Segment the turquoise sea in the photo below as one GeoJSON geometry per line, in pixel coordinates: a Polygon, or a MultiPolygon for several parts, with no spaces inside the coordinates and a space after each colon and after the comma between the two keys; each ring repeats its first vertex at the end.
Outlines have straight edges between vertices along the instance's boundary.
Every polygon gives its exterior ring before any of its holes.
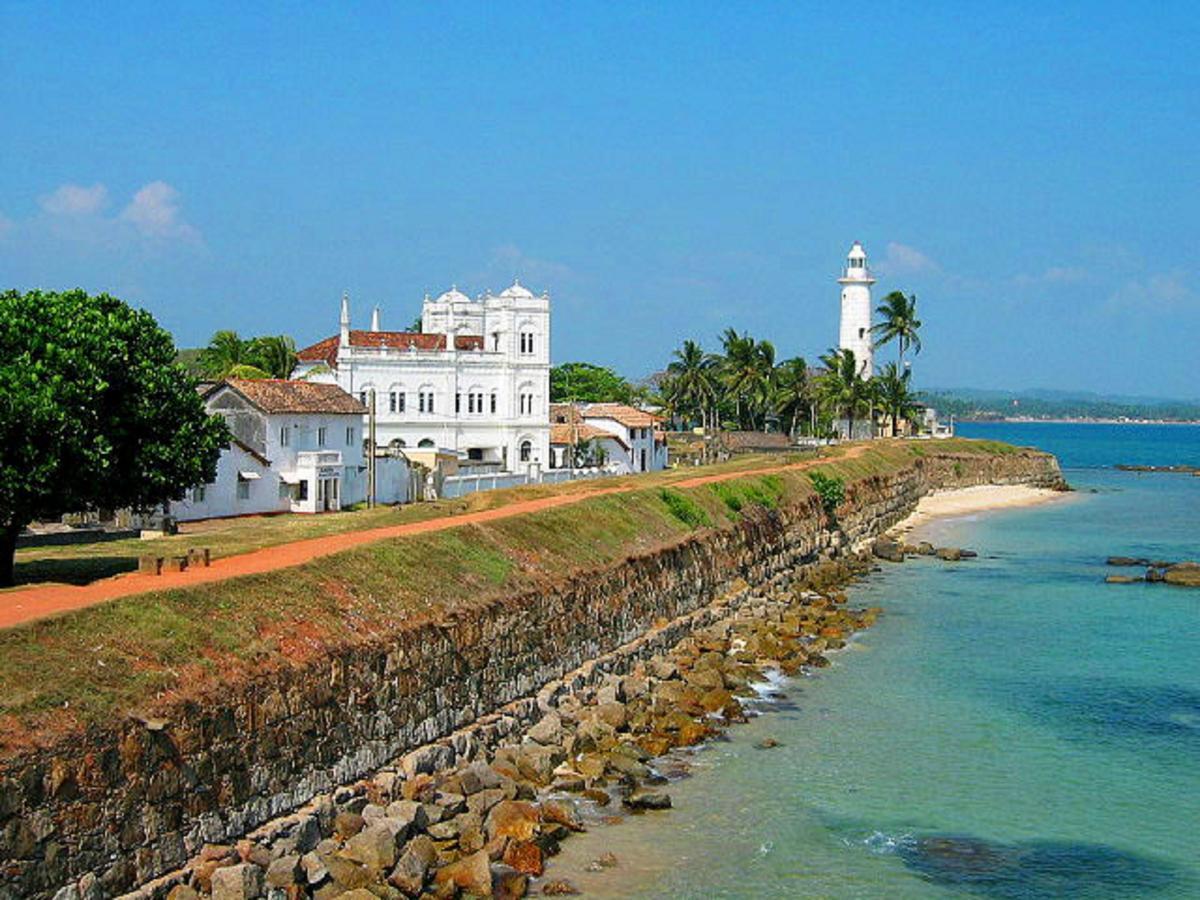
{"type": "Polygon", "coordinates": [[[1200,477],[1126,473],[1110,468],[1117,463],[1200,465],[1200,428],[1183,426],[961,425],[959,433],[1039,446],[1057,453],[1077,493],[1046,505],[943,520],[930,526],[936,542],[978,549],[980,558],[954,566],[922,559],[891,567],[853,590],[853,602],[884,607],[885,615],[819,674],[780,685],[786,696],[774,709],[689,757],[692,775],[670,785],[675,810],[629,818],[567,842],[549,875],[569,878],[590,897],[1132,898],[1200,897],[1200,591],[1157,585],[1105,585],[1105,557],[1111,554],[1200,559],[1200,477]],[[606,852],[617,854],[617,867],[588,873],[586,864],[606,852]],[[768,735],[782,746],[763,751],[754,745],[768,735]]]}

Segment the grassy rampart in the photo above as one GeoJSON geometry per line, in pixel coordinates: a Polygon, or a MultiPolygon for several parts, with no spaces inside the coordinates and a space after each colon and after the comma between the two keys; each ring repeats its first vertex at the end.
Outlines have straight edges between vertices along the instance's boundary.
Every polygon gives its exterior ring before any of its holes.
{"type": "MultiPolygon", "coordinates": [[[[961,454],[999,456],[1023,452],[1003,444],[960,440],[932,443],[880,442],[854,458],[834,454],[813,468],[767,472],[788,461],[777,458],[741,460],[725,469],[746,474],[717,484],[683,485],[685,479],[720,472],[718,467],[637,478],[634,490],[585,499],[575,504],[417,536],[384,540],[275,572],[125,598],[0,633],[0,752],[18,750],[70,729],[130,714],[149,715],[169,701],[201,693],[250,673],[313,659],[335,646],[380,640],[400,629],[547,584],[685,539],[698,528],[731,528],[752,507],[777,507],[807,499],[813,491],[809,474],[815,470],[848,482],[904,468],[922,456],[961,454]]],[[[480,494],[447,510],[486,508],[533,496],[584,490],[587,485],[573,484],[480,494]]],[[[432,506],[413,513],[430,515],[432,506]]]]}

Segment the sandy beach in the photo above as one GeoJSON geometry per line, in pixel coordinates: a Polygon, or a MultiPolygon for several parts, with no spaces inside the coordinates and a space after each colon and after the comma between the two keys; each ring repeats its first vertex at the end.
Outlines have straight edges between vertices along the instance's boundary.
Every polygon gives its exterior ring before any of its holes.
{"type": "Polygon", "coordinates": [[[888,532],[893,535],[911,536],[936,520],[966,516],[988,511],[1036,505],[1067,497],[1071,494],[1055,490],[1018,485],[999,486],[995,485],[981,485],[970,487],[936,492],[921,499],[916,510],[888,532]]]}

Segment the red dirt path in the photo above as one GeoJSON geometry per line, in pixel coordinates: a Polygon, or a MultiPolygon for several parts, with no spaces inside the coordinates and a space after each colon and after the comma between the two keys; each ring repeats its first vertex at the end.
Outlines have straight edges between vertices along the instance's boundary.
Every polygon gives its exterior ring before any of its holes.
{"type": "MultiPolygon", "coordinates": [[[[435,532],[573,504],[596,497],[633,491],[644,487],[636,482],[631,484],[515,502],[498,508],[391,526],[385,526],[301,540],[269,547],[238,555],[214,559],[210,566],[156,575],[130,573],[80,586],[58,584],[29,586],[0,594],[0,628],[7,628],[57,614],[136,594],[189,586],[297,566],[315,558],[391,538],[435,532]]],[[[663,487],[692,487],[745,477],[807,468],[830,460],[812,459],[797,463],[695,477],[677,481],[663,487]]],[[[855,458],[867,448],[861,445],[850,447],[839,459],[855,458]]]]}

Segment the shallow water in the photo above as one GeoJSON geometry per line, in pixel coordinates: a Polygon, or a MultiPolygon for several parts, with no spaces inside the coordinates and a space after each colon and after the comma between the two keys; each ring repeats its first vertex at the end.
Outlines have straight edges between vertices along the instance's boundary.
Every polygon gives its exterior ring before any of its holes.
{"type": "MultiPolygon", "coordinates": [[[[569,878],[593,897],[970,897],[1003,898],[1200,897],[1200,591],[1157,585],[1104,585],[1104,558],[1111,554],[1200,559],[1200,477],[1132,474],[1088,468],[1066,472],[1080,492],[1064,502],[940,521],[928,527],[936,542],[978,548],[981,558],[954,566],[922,559],[895,566],[852,591],[853,602],[885,607],[885,615],[818,675],[786,684],[787,702],[691,756],[693,775],[670,786],[675,810],[632,817],[566,843],[550,874],[569,878]],[[617,854],[619,866],[587,873],[586,864],[606,851],[617,854]],[[782,744],[767,751],[753,745],[768,735],[782,744]]],[[[1179,462],[1180,449],[1136,449],[1136,441],[1118,447],[1112,462],[1179,462]]],[[[1105,464],[1092,446],[1059,457],[1088,467],[1105,464]]],[[[1182,446],[1183,453],[1200,450],[1200,430],[1192,430],[1182,446]]]]}

